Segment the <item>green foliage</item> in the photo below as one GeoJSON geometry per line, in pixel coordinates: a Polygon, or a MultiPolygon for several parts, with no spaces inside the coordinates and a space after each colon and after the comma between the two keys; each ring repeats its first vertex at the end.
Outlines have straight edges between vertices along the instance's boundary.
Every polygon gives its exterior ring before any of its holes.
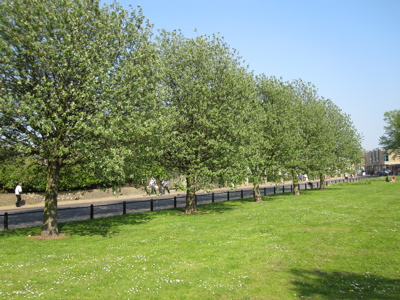
{"type": "Polygon", "coordinates": [[[254,135],[255,141],[252,142],[252,151],[248,158],[248,164],[250,167],[252,176],[254,177],[253,182],[261,182],[262,176],[267,176],[269,180],[279,182],[282,178],[284,173],[291,168],[293,164],[298,167],[301,162],[298,158],[301,154],[303,150],[300,128],[297,121],[298,117],[298,102],[293,93],[293,87],[288,83],[274,77],[267,78],[264,74],[256,77],[258,96],[263,108],[264,117],[260,121],[254,135]]]}
{"type": "Polygon", "coordinates": [[[178,173],[186,177],[188,190],[194,197],[194,192],[214,182],[229,180],[229,182],[242,182],[246,174],[245,154],[247,137],[255,118],[254,112],[257,108],[254,83],[252,76],[241,64],[241,60],[219,36],[201,36],[192,39],[186,38],[178,32],[171,33],[163,31],[158,38],[161,58],[163,65],[162,89],[160,93],[163,99],[162,116],[159,120],[159,128],[158,143],[154,146],[158,149],[155,159],[167,169],[178,173]]]}
{"type": "MultiPolygon", "coordinates": [[[[0,185],[6,190],[13,190],[18,182],[23,182],[23,190],[26,192],[30,191],[43,192],[46,188],[46,172],[45,167],[33,158],[26,158],[14,157],[2,162],[0,173],[0,185]]],[[[64,190],[83,189],[95,185],[95,184],[102,185],[102,183],[99,178],[94,177],[84,165],[68,165],[62,169],[60,173],[60,177],[59,190],[66,191],[64,190]]]]}
{"type": "Polygon", "coordinates": [[[394,153],[396,156],[400,155],[400,110],[395,110],[384,113],[384,121],[388,124],[384,128],[386,133],[380,139],[380,144],[384,147],[386,151],[390,153],[394,153]]]}
{"type": "Polygon", "coordinates": [[[39,164],[37,160],[30,158],[13,157],[7,159],[2,162],[0,174],[0,185],[2,185],[4,189],[8,189],[9,190],[14,189],[18,182],[22,182],[24,191],[45,191],[46,178],[43,166],[39,164]]]}
{"type": "MultiPolygon", "coordinates": [[[[0,2],[0,53],[0,87],[0,145],[21,155],[34,157],[46,167],[45,220],[50,212],[56,219],[56,199],[60,181],[60,170],[67,165],[83,164],[89,168],[95,178],[99,178],[106,185],[119,186],[125,183],[124,158],[142,152],[146,145],[146,129],[152,118],[148,113],[155,101],[155,67],[157,60],[154,45],[150,42],[151,26],[145,23],[141,11],[129,13],[116,3],[101,8],[98,0],[69,0],[61,1],[39,0],[6,0],[0,2]]],[[[63,181],[69,186],[68,179],[63,181]]]]}
{"type": "Polygon", "coordinates": [[[0,106],[1,138],[3,143],[22,153],[34,154],[47,163],[57,160],[62,164],[71,164],[87,159],[88,153],[102,166],[101,171],[105,175],[108,167],[118,166],[118,159],[123,153],[122,142],[132,138],[131,134],[140,128],[131,125],[135,120],[140,121],[143,114],[141,107],[152,97],[151,77],[146,77],[147,89],[143,91],[144,76],[150,75],[154,53],[146,39],[150,33],[150,28],[143,24],[143,17],[140,12],[131,16],[117,5],[100,9],[98,1],[87,0],[54,2],[46,0],[34,1],[19,0],[15,1],[2,1],[2,36],[1,51],[6,54],[2,57],[2,85],[0,106]]]}
{"type": "Polygon", "coordinates": [[[185,176],[192,212],[195,192],[214,183],[242,183],[247,176],[257,185],[266,177],[277,181],[287,174],[296,180],[296,172],[316,174],[330,174],[360,161],[360,138],[349,118],[330,101],[319,97],[315,86],[299,79],[289,82],[263,75],[256,77],[244,66],[242,58],[218,35],[185,38],[179,31],[169,32],[162,30],[153,43],[152,26],[146,21],[140,8],[136,11],[127,11],[117,3],[100,7],[100,0],[2,0],[0,4],[0,126],[0,151],[14,154],[18,157],[4,163],[0,177],[0,184],[7,188],[15,186],[15,181],[23,181],[27,187],[36,190],[46,190],[46,203],[45,216],[50,210],[56,218],[56,196],[58,190],[100,184],[117,188],[126,183],[144,184],[150,176],[169,177],[172,173],[185,176]]]}
{"type": "MultiPolygon", "coordinates": [[[[261,75],[256,78],[259,96],[264,109],[265,118],[256,129],[258,141],[252,144],[253,150],[252,155],[248,156],[252,179],[254,183],[261,182],[266,174],[269,180],[280,180],[285,173],[291,173],[292,178],[296,182],[298,173],[306,173],[311,176],[318,176],[326,174],[333,174],[339,170],[344,170],[361,161],[361,139],[347,115],[343,114],[339,108],[330,101],[319,96],[316,87],[310,83],[306,83],[299,79],[291,82],[284,82],[280,79],[261,75]]],[[[299,193],[295,190],[295,194],[299,193]]]]}

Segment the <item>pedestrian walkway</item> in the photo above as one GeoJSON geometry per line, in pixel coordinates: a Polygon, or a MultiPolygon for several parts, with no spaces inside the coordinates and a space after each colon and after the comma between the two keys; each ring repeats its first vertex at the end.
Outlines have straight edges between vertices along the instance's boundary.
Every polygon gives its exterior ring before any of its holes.
{"type": "MultiPolygon", "coordinates": [[[[160,196],[154,195],[141,195],[127,195],[111,196],[92,199],[68,200],[58,201],[58,207],[68,207],[79,206],[85,204],[97,204],[117,202],[130,201],[137,201],[155,199],[161,199],[175,197],[186,196],[186,191],[181,191],[171,190],[169,194],[165,194],[160,196]]],[[[44,202],[34,204],[26,204],[20,207],[14,206],[16,205],[0,206],[0,213],[8,212],[14,212],[16,211],[21,212],[25,211],[43,209],[44,207],[44,202]]],[[[221,192],[234,191],[226,186],[222,188],[216,188],[212,190],[207,191],[207,193],[216,193],[221,192]]],[[[241,189],[246,190],[254,188],[252,184],[244,185],[237,186],[235,190],[240,191],[241,189]]],[[[259,186],[261,188],[275,186],[276,184],[272,182],[268,182],[259,186]]],[[[292,180],[277,184],[280,186],[285,185],[292,184],[292,180]]],[[[199,195],[206,193],[200,190],[195,194],[199,195]]],[[[304,184],[306,182],[299,182],[300,184],[304,184]]]]}
{"type": "MultiPolygon", "coordinates": [[[[156,199],[163,199],[177,197],[182,197],[186,196],[186,191],[181,191],[171,190],[170,194],[158,195],[124,195],[103,197],[94,199],[86,199],[74,200],[58,201],[58,207],[69,207],[77,205],[88,204],[96,204],[117,202],[128,201],[136,201],[156,199]]],[[[21,211],[31,210],[36,209],[44,209],[44,202],[35,204],[26,204],[20,207],[16,207],[15,205],[1,206],[0,209],[0,213],[8,212],[21,211]]],[[[231,191],[233,190],[227,187],[221,188],[216,188],[207,192],[208,193],[215,193],[227,191],[231,191]]],[[[236,190],[247,189],[252,189],[252,185],[249,184],[236,187],[236,190]]],[[[268,183],[262,186],[270,186],[274,185],[274,183],[268,183]]],[[[206,193],[202,191],[199,191],[195,194],[199,195],[206,193]]]]}
{"type": "MultiPolygon", "coordinates": [[[[168,198],[178,196],[184,196],[186,191],[177,191],[171,190],[171,194],[167,194],[159,196],[155,195],[144,196],[132,195],[124,195],[104,197],[93,199],[68,200],[64,201],[58,201],[58,207],[68,207],[76,205],[102,203],[119,202],[131,200],[138,200],[136,201],[145,200],[155,199],[162,198],[168,198]]],[[[44,209],[44,201],[36,204],[26,204],[20,207],[16,207],[15,205],[1,206],[0,209],[0,213],[7,212],[22,211],[36,209],[44,209]]]]}

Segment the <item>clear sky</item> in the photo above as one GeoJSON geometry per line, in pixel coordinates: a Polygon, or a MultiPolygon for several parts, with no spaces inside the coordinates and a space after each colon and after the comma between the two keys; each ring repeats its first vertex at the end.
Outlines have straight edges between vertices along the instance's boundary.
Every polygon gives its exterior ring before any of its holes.
{"type": "MultiPolygon", "coordinates": [[[[219,33],[231,47],[236,48],[254,73],[280,77],[288,81],[299,78],[316,86],[320,96],[331,99],[342,111],[350,116],[356,128],[364,136],[363,145],[364,149],[369,150],[379,147],[379,137],[384,134],[384,112],[400,108],[400,0],[248,0],[244,1],[232,0],[119,0],[121,4],[128,9],[130,4],[135,8],[140,5],[146,18],[153,24],[155,30],[163,28],[169,30],[180,29],[188,38],[198,35],[219,33]]],[[[113,1],[105,0],[108,4],[113,1]]]]}

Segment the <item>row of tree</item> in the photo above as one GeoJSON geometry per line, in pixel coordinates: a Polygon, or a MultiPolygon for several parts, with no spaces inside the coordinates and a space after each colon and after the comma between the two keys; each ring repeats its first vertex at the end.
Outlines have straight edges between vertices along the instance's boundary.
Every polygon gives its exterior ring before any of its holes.
{"type": "Polygon", "coordinates": [[[152,26],[147,23],[140,9],[127,11],[118,4],[100,6],[99,0],[2,0],[0,4],[0,44],[1,58],[0,93],[1,155],[5,157],[11,154],[37,161],[46,173],[45,204],[42,231],[43,236],[58,236],[57,215],[57,194],[62,177],[77,166],[84,166],[85,178],[118,188],[128,180],[137,180],[159,170],[185,175],[187,194],[186,214],[196,213],[195,192],[213,182],[241,183],[247,177],[255,184],[255,200],[260,202],[259,184],[266,178],[277,180],[288,172],[296,182],[298,172],[313,172],[322,176],[344,169],[361,160],[360,137],[349,118],[332,101],[320,97],[312,84],[297,80],[288,82],[261,74],[256,76],[245,67],[242,58],[217,35],[188,38],[178,31],[153,33],[152,26]]]}

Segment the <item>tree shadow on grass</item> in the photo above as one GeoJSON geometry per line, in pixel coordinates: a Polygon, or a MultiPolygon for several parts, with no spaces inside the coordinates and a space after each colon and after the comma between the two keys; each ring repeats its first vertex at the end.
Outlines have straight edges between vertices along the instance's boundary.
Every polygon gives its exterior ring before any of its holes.
{"type": "Polygon", "coordinates": [[[395,279],[374,275],[367,273],[363,274],[359,274],[347,272],[324,272],[320,270],[311,270],[293,269],[291,272],[295,275],[296,279],[291,282],[298,297],[309,299],[362,299],[391,300],[400,299],[400,279],[395,279]]]}
{"type": "MultiPolygon", "coordinates": [[[[95,219],[62,223],[58,224],[59,233],[65,235],[73,235],[90,236],[99,235],[105,237],[109,237],[120,232],[119,227],[127,225],[139,225],[143,223],[151,221],[155,216],[160,215],[174,216],[179,215],[184,215],[185,208],[178,208],[174,209],[159,210],[151,212],[137,213],[119,216],[113,216],[95,219]]],[[[243,207],[239,203],[235,204],[235,202],[249,202],[245,199],[201,205],[198,206],[199,213],[222,213],[243,207]]],[[[0,237],[32,236],[39,236],[41,233],[41,226],[36,227],[20,228],[0,232],[0,237]]]]}
{"type": "MultiPolygon", "coordinates": [[[[87,236],[98,235],[108,237],[119,233],[119,227],[126,225],[132,226],[133,225],[139,225],[146,222],[149,222],[157,216],[171,216],[184,215],[185,208],[177,208],[175,209],[169,209],[150,212],[132,214],[120,216],[115,216],[96,219],[64,223],[59,224],[59,232],[68,235],[76,235],[87,236]]],[[[203,205],[198,206],[199,213],[223,213],[231,210],[238,209],[242,207],[237,201],[228,202],[222,202],[203,205]]],[[[249,202],[242,199],[241,202],[249,202]]]]}
{"type": "Polygon", "coordinates": [[[265,202],[270,202],[278,200],[283,198],[284,197],[299,197],[303,196],[303,192],[305,192],[306,195],[308,192],[312,192],[314,190],[305,190],[307,191],[302,190],[299,196],[295,196],[293,193],[293,191],[283,193],[279,193],[270,195],[265,195],[261,196],[262,200],[265,202]]]}
{"type": "Polygon", "coordinates": [[[79,221],[74,222],[60,223],[58,227],[60,233],[71,235],[91,236],[98,235],[106,237],[109,237],[120,232],[119,227],[126,225],[138,225],[153,220],[153,215],[146,213],[140,213],[136,214],[132,214],[120,216],[115,216],[89,220],[79,221]]]}
{"type": "Polygon", "coordinates": [[[242,208],[244,203],[248,203],[253,201],[249,198],[247,199],[233,200],[221,202],[219,202],[207,204],[197,206],[197,210],[200,212],[210,214],[219,214],[235,210],[240,209],[242,208]]]}
{"type": "MultiPolygon", "coordinates": [[[[91,236],[98,235],[106,237],[109,237],[120,232],[119,227],[126,225],[138,225],[152,220],[154,215],[147,213],[138,213],[136,214],[132,214],[120,216],[115,216],[89,220],[60,223],[58,225],[59,233],[65,235],[72,235],[91,236]]],[[[20,228],[0,232],[0,237],[15,237],[20,236],[33,237],[41,235],[41,226],[37,226],[38,227],[20,228]]]]}
{"type": "Polygon", "coordinates": [[[40,234],[41,232],[41,227],[29,227],[27,228],[21,228],[3,231],[0,232],[0,238],[7,237],[27,236],[35,236],[40,234]]]}

